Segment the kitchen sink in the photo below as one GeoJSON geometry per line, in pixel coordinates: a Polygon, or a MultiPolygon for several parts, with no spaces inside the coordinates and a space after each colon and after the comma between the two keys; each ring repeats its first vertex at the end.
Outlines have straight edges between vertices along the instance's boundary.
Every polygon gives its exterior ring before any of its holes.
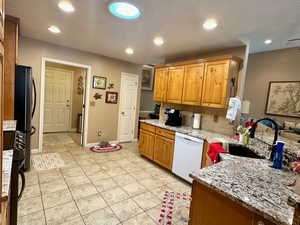
{"type": "Polygon", "coordinates": [[[243,145],[235,144],[229,144],[229,154],[242,157],[254,158],[258,159],[262,159],[264,158],[260,156],[251,150],[247,147],[243,145]]]}

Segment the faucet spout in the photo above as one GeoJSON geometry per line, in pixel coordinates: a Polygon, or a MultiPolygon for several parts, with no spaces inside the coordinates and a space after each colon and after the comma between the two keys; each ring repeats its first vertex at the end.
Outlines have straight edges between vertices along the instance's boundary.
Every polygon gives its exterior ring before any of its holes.
{"type": "Polygon", "coordinates": [[[276,148],[275,150],[275,146],[278,139],[279,131],[279,127],[277,123],[273,120],[269,118],[263,118],[258,120],[253,124],[253,125],[250,132],[250,137],[253,138],[255,137],[255,133],[257,126],[258,123],[264,120],[270,121],[270,122],[275,125],[274,126],[275,131],[274,136],[272,148],[271,152],[270,161],[273,161],[276,148]]]}

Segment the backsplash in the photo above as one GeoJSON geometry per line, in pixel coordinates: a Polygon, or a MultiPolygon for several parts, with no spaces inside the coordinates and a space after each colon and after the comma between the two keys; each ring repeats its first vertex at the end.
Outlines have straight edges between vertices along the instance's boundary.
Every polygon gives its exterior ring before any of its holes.
{"type": "Polygon", "coordinates": [[[193,117],[193,113],[200,113],[201,115],[201,122],[200,129],[204,130],[223,134],[228,135],[233,135],[234,126],[235,125],[225,118],[226,112],[227,111],[221,110],[214,110],[204,109],[200,107],[184,105],[180,105],[167,103],[163,103],[161,104],[160,113],[160,122],[164,123],[167,119],[167,115],[164,112],[166,108],[172,108],[176,109],[181,110],[181,111],[183,118],[183,125],[188,126],[192,126],[193,117]]]}

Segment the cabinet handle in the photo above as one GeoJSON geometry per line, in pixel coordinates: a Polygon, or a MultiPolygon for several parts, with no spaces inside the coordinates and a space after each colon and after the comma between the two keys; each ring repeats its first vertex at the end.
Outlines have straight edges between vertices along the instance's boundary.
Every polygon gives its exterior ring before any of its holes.
{"type": "Polygon", "coordinates": [[[262,221],[258,221],[257,224],[258,225],[264,225],[266,224],[262,221]]]}

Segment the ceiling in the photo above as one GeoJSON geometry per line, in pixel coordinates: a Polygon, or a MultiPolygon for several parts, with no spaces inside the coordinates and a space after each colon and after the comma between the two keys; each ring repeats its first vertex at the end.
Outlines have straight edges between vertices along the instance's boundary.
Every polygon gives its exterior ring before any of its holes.
{"type": "Polygon", "coordinates": [[[300,41],[292,44],[287,44],[288,39],[300,37],[300,0],[253,0],[249,1],[231,0],[135,0],[143,11],[141,17],[135,20],[122,20],[111,15],[107,10],[108,0],[70,0],[76,9],[74,13],[68,14],[60,10],[57,6],[59,0],[8,0],[6,4],[6,13],[21,18],[21,29],[22,35],[28,37],[64,46],[107,56],[140,64],[155,64],[163,62],[165,58],[195,52],[203,52],[239,46],[250,42],[250,52],[258,52],[290,47],[299,46],[300,41]],[[212,17],[217,19],[219,24],[214,31],[206,31],[201,27],[204,20],[212,17]],[[152,39],[158,35],[165,39],[165,44],[160,47],[154,45],[152,39]],[[57,35],[51,33],[46,29],[51,25],[56,25],[63,31],[57,35]],[[129,46],[135,49],[135,55],[128,55],[123,51],[129,46]],[[264,40],[269,38],[273,40],[272,45],[265,45],[264,40]]]}

